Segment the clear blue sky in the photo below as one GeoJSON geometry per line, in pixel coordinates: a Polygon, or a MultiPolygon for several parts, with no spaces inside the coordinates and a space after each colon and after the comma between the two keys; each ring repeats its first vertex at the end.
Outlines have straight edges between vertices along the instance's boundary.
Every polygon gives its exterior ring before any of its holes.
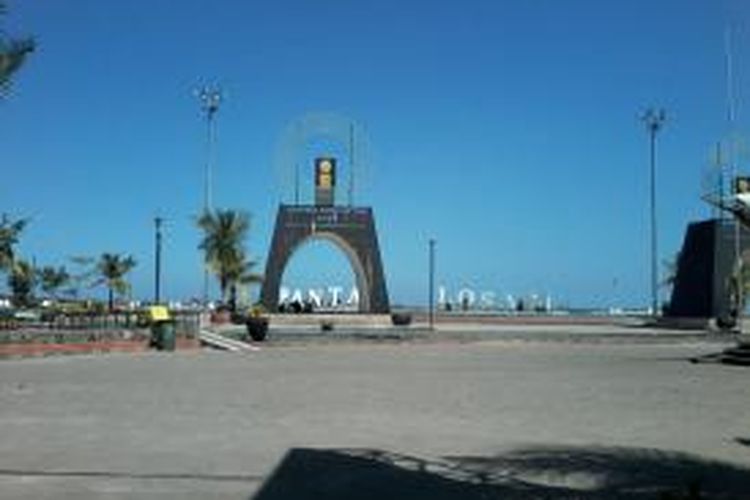
{"type": "MultiPolygon", "coordinates": [[[[12,97],[0,103],[0,139],[4,182],[0,186],[0,210],[33,218],[20,250],[40,263],[64,264],[68,256],[112,251],[132,253],[141,263],[132,275],[136,297],[152,295],[152,218],[157,212],[167,218],[165,292],[171,299],[199,295],[202,282],[197,232],[190,221],[201,205],[204,125],[191,90],[205,81],[220,82],[229,94],[219,117],[218,165],[215,174],[215,206],[247,209],[254,215],[249,250],[264,263],[280,193],[274,170],[274,147],[287,122],[307,112],[325,110],[353,116],[368,129],[372,148],[372,176],[361,201],[374,205],[392,302],[425,302],[428,237],[438,239],[438,281],[454,290],[465,284],[506,294],[548,293],[572,305],[645,304],[648,299],[648,138],[637,117],[648,105],[664,106],[671,117],[660,139],[659,187],[660,254],[665,258],[679,250],[685,225],[711,212],[699,199],[702,173],[708,168],[713,144],[727,134],[723,31],[730,20],[735,26],[735,78],[740,84],[738,129],[747,136],[750,120],[750,4],[743,1],[654,0],[412,1],[183,1],[15,0],[3,25],[8,32],[34,34],[40,47],[17,77],[12,97]]],[[[344,258],[332,249],[312,247],[299,253],[286,277],[300,284],[324,284],[339,277],[344,258]]]]}

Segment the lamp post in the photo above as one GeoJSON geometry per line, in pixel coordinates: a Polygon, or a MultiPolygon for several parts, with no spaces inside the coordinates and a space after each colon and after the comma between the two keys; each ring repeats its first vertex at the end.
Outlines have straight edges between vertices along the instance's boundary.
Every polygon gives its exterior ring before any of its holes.
{"type": "Polygon", "coordinates": [[[650,243],[651,249],[651,299],[652,313],[654,316],[658,315],[658,280],[657,257],[657,227],[656,204],[656,138],[658,133],[662,128],[666,119],[666,112],[662,109],[657,109],[650,108],[643,114],[642,119],[646,126],[650,139],[650,225],[651,239],[650,243]]]}
{"type": "Polygon", "coordinates": [[[428,305],[429,309],[428,314],[429,329],[434,330],[435,311],[434,296],[434,285],[435,263],[435,250],[436,240],[431,238],[429,241],[429,280],[428,286],[429,290],[428,305]]]}
{"type": "Polygon", "coordinates": [[[155,228],[155,261],[154,270],[155,274],[154,279],[154,304],[158,305],[160,302],[161,274],[161,258],[162,236],[161,228],[162,226],[163,218],[158,216],[154,218],[155,228]]]}
{"type": "MultiPolygon", "coordinates": [[[[206,86],[197,91],[196,95],[200,101],[202,110],[205,114],[207,127],[206,134],[206,160],[204,174],[204,213],[209,213],[212,209],[212,172],[215,152],[216,130],[215,117],[219,109],[223,96],[221,89],[217,87],[206,86]]],[[[204,306],[208,306],[209,272],[208,265],[204,262],[203,287],[203,302],[204,306]]]]}
{"type": "Polygon", "coordinates": [[[207,86],[200,89],[197,94],[201,104],[201,108],[204,113],[206,118],[207,130],[206,142],[207,154],[204,175],[204,210],[209,211],[212,209],[212,172],[214,160],[216,133],[215,117],[218,111],[223,98],[222,92],[220,88],[207,86]]]}

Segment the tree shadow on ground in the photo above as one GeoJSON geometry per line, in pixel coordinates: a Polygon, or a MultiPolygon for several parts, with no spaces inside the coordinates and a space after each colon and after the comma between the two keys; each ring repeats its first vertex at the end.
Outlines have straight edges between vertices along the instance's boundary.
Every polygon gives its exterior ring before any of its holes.
{"type": "Polygon", "coordinates": [[[744,438],[739,437],[735,438],[735,442],[736,442],[741,445],[750,447],[750,438],[744,438]]]}
{"type": "Polygon", "coordinates": [[[251,500],[357,499],[362,500],[405,498],[418,500],[487,499],[644,499],[663,500],[750,499],[750,470],[732,464],[708,460],[682,453],[640,448],[566,447],[534,447],[495,456],[460,456],[429,460],[372,449],[291,449],[251,500]]]}

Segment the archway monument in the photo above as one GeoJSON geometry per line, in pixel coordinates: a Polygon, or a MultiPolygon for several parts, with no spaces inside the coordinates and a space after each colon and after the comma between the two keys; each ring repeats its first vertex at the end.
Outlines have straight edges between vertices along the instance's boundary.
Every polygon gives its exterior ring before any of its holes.
{"type": "Polygon", "coordinates": [[[372,207],[354,205],[355,187],[360,188],[367,165],[367,143],[363,129],[353,121],[340,115],[328,113],[307,114],[293,121],[281,136],[276,154],[276,169],[285,192],[293,191],[293,202],[280,203],[266,264],[264,280],[261,290],[261,303],[270,312],[278,311],[281,282],[286,266],[296,251],[310,241],[320,239],[329,241],[342,251],[350,263],[359,293],[359,313],[387,314],[390,309],[374,216],[372,207]],[[346,203],[339,203],[337,199],[346,197],[346,203]],[[287,189],[293,182],[293,189],[287,189]],[[304,182],[312,178],[313,182],[304,182]]]}

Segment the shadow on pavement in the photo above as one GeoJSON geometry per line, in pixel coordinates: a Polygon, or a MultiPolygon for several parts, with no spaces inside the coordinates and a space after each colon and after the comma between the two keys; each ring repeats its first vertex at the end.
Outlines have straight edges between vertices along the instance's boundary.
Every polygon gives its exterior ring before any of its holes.
{"type": "Polygon", "coordinates": [[[361,500],[397,498],[441,500],[456,499],[519,499],[538,498],[561,499],[643,499],[663,500],[730,499],[750,498],[750,470],[731,464],[707,460],[687,454],[650,449],[620,448],[539,447],[518,450],[497,456],[460,456],[429,460],[372,449],[291,449],[251,500],[312,499],[324,498],[334,500],[355,498],[361,500]]]}
{"type": "Polygon", "coordinates": [[[736,442],[741,445],[750,447],[750,438],[744,438],[739,437],[735,438],[735,442],[736,442]]]}

